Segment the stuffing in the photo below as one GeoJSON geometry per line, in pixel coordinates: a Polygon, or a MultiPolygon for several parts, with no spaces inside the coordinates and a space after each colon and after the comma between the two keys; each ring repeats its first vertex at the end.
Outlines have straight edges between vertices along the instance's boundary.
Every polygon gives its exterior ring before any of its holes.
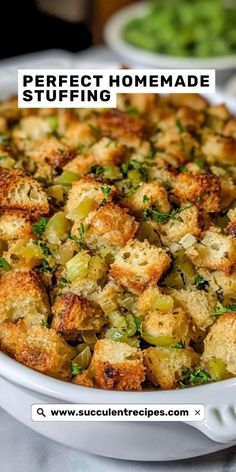
{"type": "Polygon", "coordinates": [[[99,332],[103,323],[102,313],[99,307],[85,299],[69,292],[65,294],[57,297],[52,308],[53,317],[51,327],[56,330],[60,335],[72,337],[78,335],[79,332],[94,330],[99,332]]]}
{"type": "Polygon", "coordinates": [[[153,205],[161,212],[165,212],[168,213],[170,209],[170,204],[169,204],[167,191],[156,182],[147,183],[141,183],[139,187],[130,196],[123,199],[123,205],[127,207],[134,213],[139,213],[143,211],[147,208],[153,205]]]}
{"type": "Polygon", "coordinates": [[[101,166],[108,165],[119,165],[123,160],[127,153],[125,146],[112,139],[106,137],[102,137],[99,141],[94,144],[91,147],[89,151],[94,159],[94,163],[101,166]]]}
{"type": "Polygon", "coordinates": [[[236,139],[231,136],[226,136],[214,134],[208,134],[205,138],[203,143],[202,150],[207,160],[211,164],[220,164],[218,165],[227,164],[236,164],[236,139]]]}
{"type": "Polygon", "coordinates": [[[66,207],[66,214],[67,218],[71,220],[82,221],[89,215],[89,213],[97,209],[104,201],[111,202],[116,195],[116,190],[114,186],[108,185],[101,180],[90,177],[86,177],[77,181],[73,182],[72,187],[69,192],[66,207]]]}
{"type": "Polygon", "coordinates": [[[183,106],[179,108],[178,109],[176,113],[177,120],[179,120],[183,128],[192,131],[198,130],[198,128],[202,126],[204,124],[205,120],[205,116],[203,112],[187,106],[183,106]]]}
{"type": "Polygon", "coordinates": [[[86,250],[82,250],[77,254],[65,264],[66,270],[66,275],[70,283],[70,291],[78,295],[95,301],[96,293],[101,291],[100,290],[103,285],[106,281],[107,275],[107,269],[105,260],[101,257],[97,255],[90,255],[86,250]]]}
{"type": "Polygon", "coordinates": [[[182,308],[188,315],[191,319],[193,324],[198,328],[205,330],[214,322],[212,315],[216,308],[217,300],[216,294],[213,291],[209,292],[202,290],[193,289],[168,290],[168,292],[174,300],[176,304],[182,308]]]}
{"type": "Polygon", "coordinates": [[[181,342],[185,345],[188,345],[190,337],[190,321],[188,317],[182,308],[174,308],[172,312],[158,310],[152,311],[145,315],[144,321],[142,323],[142,333],[141,335],[144,340],[151,344],[159,346],[171,346],[181,342]]]}
{"type": "Polygon", "coordinates": [[[140,143],[144,137],[145,131],[145,121],[138,117],[132,116],[117,109],[113,109],[105,112],[98,119],[98,126],[101,131],[103,135],[113,139],[119,139],[122,144],[129,147],[139,147],[140,143]]]}
{"type": "Polygon", "coordinates": [[[199,356],[190,348],[177,349],[173,348],[155,347],[151,347],[144,351],[144,364],[146,368],[146,379],[156,387],[160,387],[162,389],[172,389],[176,388],[181,377],[183,371],[189,368],[191,368],[197,365],[199,361],[199,356]]]}
{"type": "Polygon", "coordinates": [[[179,107],[186,106],[198,111],[204,111],[208,108],[208,103],[206,99],[199,95],[194,93],[178,94],[173,93],[169,95],[168,100],[172,105],[178,108],[179,107]]]}
{"type": "Polygon", "coordinates": [[[192,263],[198,267],[213,269],[221,271],[229,275],[234,273],[236,269],[236,240],[231,236],[226,236],[222,234],[213,228],[203,233],[201,241],[195,244],[191,247],[186,250],[186,254],[188,258],[192,261],[192,263]]]}
{"type": "Polygon", "coordinates": [[[232,374],[236,376],[236,313],[232,312],[233,313],[229,313],[221,315],[212,326],[208,334],[205,339],[204,344],[204,351],[201,359],[203,364],[210,367],[212,360],[219,360],[223,362],[227,371],[232,374]]]}
{"type": "Polygon", "coordinates": [[[131,94],[117,94],[117,107],[122,110],[124,111],[133,112],[134,114],[139,113],[145,113],[151,110],[157,105],[158,101],[158,97],[156,94],[152,93],[133,93],[131,94]]]}
{"type": "Polygon", "coordinates": [[[189,174],[184,172],[179,174],[176,178],[172,192],[180,199],[181,203],[186,203],[188,202],[196,204],[198,208],[202,209],[206,213],[217,212],[220,208],[220,180],[217,176],[209,174],[189,174]]]}
{"type": "Polygon", "coordinates": [[[36,218],[43,214],[47,214],[49,210],[49,206],[46,194],[39,183],[31,177],[18,170],[8,169],[1,168],[0,171],[0,206],[1,210],[19,210],[26,213],[31,216],[36,218]]]}
{"type": "Polygon", "coordinates": [[[32,229],[32,225],[28,217],[19,211],[15,210],[11,210],[4,212],[0,215],[0,239],[7,241],[13,241],[19,239],[29,239],[35,236],[32,229]]]}
{"type": "Polygon", "coordinates": [[[119,285],[123,286],[132,292],[137,293],[141,292],[150,283],[157,283],[160,279],[165,271],[169,268],[171,260],[167,253],[161,248],[152,246],[147,240],[142,242],[135,240],[130,242],[118,252],[112,265],[111,263],[110,275],[115,281],[119,285]]]}
{"type": "Polygon", "coordinates": [[[33,326],[29,329],[26,329],[21,320],[16,324],[4,322],[0,326],[0,341],[1,349],[23,364],[31,368],[47,375],[67,380],[71,377],[71,364],[72,358],[76,356],[76,350],[68,345],[56,332],[54,329],[49,329],[38,326],[33,326]]]}
{"type": "MultiPolygon", "coordinates": [[[[113,250],[117,250],[125,245],[129,240],[133,238],[138,228],[138,224],[133,217],[129,215],[127,209],[122,208],[113,203],[106,203],[99,207],[96,211],[89,214],[85,221],[85,226],[84,241],[87,246],[92,249],[100,249],[108,247],[113,253],[113,250]]],[[[79,228],[76,221],[72,229],[72,235],[77,236],[79,228]]]]}
{"type": "Polygon", "coordinates": [[[50,119],[41,117],[36,115],[28,116],[21,119],[17,127],[13,131],[12,136],[15,143],[21,148],[21,141],[23,145],[24,140],[38,140],[45,137],[45,136],[53,131],[50,125],[50,119]]]}
{"type": "Polygon", "coordinates": [[[231,116],[228,109],[225,104],[216,104],[218,105],[210,106],[207,110],[207,114],[211,116],[215,117],[223,121],[230,119],[230,115],[231,116]]]}
{"type": "Polygon", "coordinates": [[[225,125],[225,126],[222,132],[223,135],[231,137],[236,138],[236,118],[230,118],[225,125]]]}
{"type": "Polygon", "coordinates": [[[51,176],[52,169],[62,169],[65,164],[69,161],[74,158],[76,154],[73,148],[62,142],[55,136],[51,136],[46,138],[39,141],[34,141],[31,145],[27,147],[27,156],[36,164],[37,168],[36,176],[40,176],[46,178],[51,176]]]}
{"type": "Polygon", "coordinates": [[[0,298],[1,302],[0,307],[0,322],[7,321],[14,322],[21,318],[23,318],[27,326],[40,325],[44,322],[46,322],[50,312],[50,306],[46,291],[39,276],[34,271],[16,270],[9,270],[0,277],[0,298]]]}
{"type": "Polygon", "coordinates": [[[64,133],[63,132],[64,141],[70,143],[68,144],[74,148],[89,147],[95,142],[96,138],[94,134],[92,126],[84,122],[79,122],[75,121],[75,122],[72,121],[66,129],[64,133]]]}
{"type": "Polygon", "coordinates": [[[199,211],[195,205],[193,205],[184,209],[174,218],[171,218],[167,223],[158,225],[158,232],[160,233],[162,242],[168,246],[174,243],[178,243],[185,236],[189,234],[195,237],[199,237],[201,233],[200,223],[201,219],[199,213],[199,211]]]}
{"type": "Polygon", "coordinates": [[[95,346],[91,364],[95,386],[105,389],[112,390],[141,390],[141,385],[145,378],[145,370],[142,361],[142,353],[136,348],[132,347],[127,344],[106,339],[98,341],[95,346]]]}

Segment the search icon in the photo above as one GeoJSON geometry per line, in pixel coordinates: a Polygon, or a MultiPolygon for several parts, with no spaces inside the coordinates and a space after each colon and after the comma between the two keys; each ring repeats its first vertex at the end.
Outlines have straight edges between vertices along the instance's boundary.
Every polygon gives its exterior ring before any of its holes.
{"type": "Polygon", "coordinates": [[[46,416],[44,412],[43,408],[38,408],[37,410],[37,414],[45,417],[46,419],[46,416]]]}

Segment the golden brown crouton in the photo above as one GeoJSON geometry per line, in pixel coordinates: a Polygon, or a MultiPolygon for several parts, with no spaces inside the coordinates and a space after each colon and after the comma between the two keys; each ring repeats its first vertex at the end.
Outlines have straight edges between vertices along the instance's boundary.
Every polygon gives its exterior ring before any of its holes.
{"type": "Polygon", "coordinates": [[[220,180],[217,176],[208,174],[196,174],[180,173],[176,178],[172,192],[180,199],[181,203],[189,202],[194,203],[206,213],[219,211],[220,197],[220,180]]]}
{"type": "Polygon", "coordinates": [[[136,348],[132,347],[125,343],[112,341],[113,340],[104,339],[98,341],[95,346],[91,364],[95,386],[105,389],[113,390],[141,390],[141,384],[144,380],[144,367],[142,361],[142,353],[136,348]]]}
{"type": "Polygon", "coordinates": [[[214,134],[214,135],[208,134],[205,139],[203,143],[202,150],[207,160],[210,164],[219,163],[220,165],[224,163],[225,164],[235,164],[236,160],[236,139],[230,136],[226,136],[214,134]]]}
{"type": "Polygon", "coordinates": [[[226,136],[230,136],[234,138],[236,138],[236,118],[231,118],[226,124],[224,128],[222,133],[226,136]]]}
{"type": "Polygon", "coordinates": [[[176,117],[180,122],[183,128],[188,130],[193,131],[197,129],[203,125],[205,120],[205,116],[203,112],[187,106],[183,106],[178,109],[176,113],[176,117]]]}
{"type": "Polygon", "coordinates": [[[226,236],[219,233],[218,231],[211,228],[211,229],[203,233],[203,237],[200,242],[193,245],[193,246],[186,250],[186,254],[189,259],[198,267],[203,267],[211,269],[215,269],[223,272],[226,274],[231,274],[235,272],[236,268],[236,240],[231,236],[226,236]]]}
{"type": "Polygon", "coordinates": [[[66,129],[64,133],[63,134],[65,141],[69,143],[68,144],[74,148],[77,148],[83,146],[87,147],[92,145],[96,139],[96,138],[92,129],[88,124],[84,122],[72,121],[66,129]]]}
{"type": "Polygon", "coordinates": [[[169,245],[173,243],[177,243],[185,236],[189,234],[196,237],[200,236],[201,231],[200,224],[200,218],[199,211],[195,205],[192,206],[183,210],[173,219],[171,218],[167,223],[158,225],[158,230],[161,235],[161,239],[165,245],[169,245]]]}
{"type": "Polygon", "coordinates": [[[94,385],[92,379],[89,378],[87,370],[84,370],[83,372],[73,377],[72,382],[73,383],[77,385],[79,385],[87,387],[94,387],[94,385]]]}
{"type": "Polygon", "coordinates": [[[14,270],[10,270],[3,274],[0,279],[0,322],[5,321],[10,321],[14,322],[20,318],[24,318],[26,325],[29,326],[36,324],[41,324],[42,322],[47,320],[50,310],[48,298],[44,287],[38,275],[34,271],[14,270]]]}
{"type": "Polygon", "coordinates": [[[113,139],[118,139],[121,143],[130,147],[138,147],[142,139],[144,138],[145,124],[144,120],[138,117],[130,115],[117,109],[113,109],[107,111],[100,116],[98,120],[98,125],[103,135],[107,136],[113,139]]]}
{"type": "Polygon", "coordinates": [[[183,344],[189,344],[190,335],[189,331],[190,325],[190,321],[188,317],[184,311],[180,308],[176,308],[171,312],[166,311],[166,312],[156,310],[151,312],[146,315],[142,324],[142,336],[148,343],[160,346],[169,346],[174,345],[182,341],[183,344]]]}
{"type": "Polygon", "coordinates": [[[153,109],[156,105],[158,101],[158,97],[157,94],[151,93],[132,93],[128,94],[127,93],[123,94],[117,94],[117,108],[124,111],[128,111],[128,112],[133,110],[134,114],[136,114],[136,111],[141,114],[149,111],[153,109]]]}
{"type": "Polygon", "coordinates": [[[236,272],[231,274],[226,274],[222,272],[218,271],[214,271],[212,274],[217,285],[223,292],[224,302],[227,303],[233,299],[234,300],[235,299],[236,289],[236,272]]]}
{"type": "Polygon", "coordinates": [[[55,136],[51,136],[38,141],[33,142],[27,149],[27,154],[29,158],[33,160],[37,166],[37,175],[44,177],[50,177],[50,173],[51,169],[62,169],[65,164],[69,161],[75,157],[76,153],[73,148],[69,147],[67,144],[63,143],[57,138],[55,136]]]}
{"type": "Polygon", "coordinates": [[[89,152],[93,157],[94,163],[101,166],[108,165],[119,165],[128,152],[123,145],[116,141],[103,136],[101,139],[91,146],[89,152]]]}
{"type": "Polygon", "coordinates": [[[197,365],[199,361],[199,356],[190,348],[181,349],[158,347],[152,347],[144,351],[144,364],[146,368],[146,379],[155,386],[164,389],[169,389],[176,388],[181,377],[182,371],[188,368],[191,368],[197,365]]]}
{"type": "Polygon", "coordinates": [[[207,109],[207,114],[211,116],[212,116],[224,121],[228,120],[230,118],[230,114],[228,109],[225,104],[221,103],[223,104],[219,104],[211,106],[207,109]]]}
{"type": "Polygon", "coordinates": [[[149,207],[153,205],[161,212],[165,212],[168,213],[170,209],[170,205],[168,199],[168,195],[167,191],[156,182],[155,181],[148,183],[143,183],[133,192],[131,196],[127,197],[123,200],[123,204],[127,207],[134,213],[139,213],[149,207]]]}
{"type": "Polygon", "coordinates": [[[71,190],[69,191],[68,198],[66,206],[66,215],[68,219],[79,221],[83,221],[89,214],[91,212],[97,209],[105,199],[107,202],[111,202],[113,198],[117,193],[115,187],[111,185],[108,185],[102,181],[98,179],[94,179],[91,177],[86,177],[77,181],[73,182],[71,190]]]}
{"type": "Polygon", "coordinates": [[[58,335],[55,330],[33,325],[28,331],[24,326],[23,322],[21,320],[17,324],[4,322],[0,326],[0,345],[2,350],[10,355],[20,362],[33,369],[48,375],[51,376],[63,379],[70,379],[71,371],[70,369],[72,358],[76,356],[76,350],[68,345],[61,336],[58,335]]]}
{"type": "Polygon", "coordinates": [[[214,319],[211,315],[215,311],[216,307],[217,299],[216,295],[213,291],[209,293],[203,290],[191,289],[185,290],[184,288],[179,290],[169,290],[168,292],[173,298],[178,306],[182,307],[186,313],[190,316],[194,325],[200,329],[204,330],[213,323],[214,319]]]}
{"type": "MultiPolygon", "coordinates": [[[[109,246],[112,252],[124,246],[129,240],[133,238],[138,228],[138,224],[135,220],[134,217],[129,215],[127,209],[121,208],[117,205],[113,203],[107,203],[99,207],[96,211],[89,214],[89,215],[85,220],[85,228],[84,240],[87,246],[93,249],[95,248],[100,249],[109,246]]],[[[78,226],[76,221],[72,229],[72,234],[78,237],[78,226]]]]}
{"type": "Polygon", "coordinates": [[[185,106],[192,108],[199,111],[205,111],[208,105],[208,103],[206,99],[205,100],[202,96],[193,93],[179,94],[178,94],[173,93],[169,95],[168,100],[170,103],[176,107],[180,107],[185,106]]]}
{"type": "Polygon", "coordinates": [[[163,249],[151,245],[147,240],[142,242],[135,240],[128,243],[125,247],[120,250],[116,256],[113,264],[111,265],[110,274],[117,284],[125,287],[129,290],[135,293],[144,290],[148,283],[157,283],[165,271],[169,268],[171,259],[163,249]]]}
{"type": "Polygon", "coordinates": [[[205,339],[204,344],[204,351],[202,357],[202,361],[204,365],[209,365],[209,361],[215,359],[223,361],[228,372],[236,375],[236,313],[228,313],[220,316],[212,326],[208,334],[205,339]]]}
{"type": "Polygon", "coordinates": [[[79,331],[89,331],[91,330],[100,331],[103,322],[102,317],[102,313],[98,306],[81,297],[69,292],[61,296],[57,297],[53,306],[52,309],[53,318],[51,326],[60,334],[67,336],[73,336],[77,335],[79,331]]]}
{"type": "Polygon", "coordinates": [[[46,193],[43,190],[40,184],[34,179],[24,174],[20,170],[6,169],[1,168],[0,171],[0,208],[3,210],[20,210],[36,218],[43,214],[47,214],[49,210],[49,206],[46,193]]]}
{"type": "Polygon", "coordinates": [[[13,241],[19,239],[29,239],[35,236],[32,229],[32,225],[28,217],[23,214],[20,211],[14,210],[11,211],[7,211],[3,213],[0,217],[0,239],[8,241],[13,241]]]}

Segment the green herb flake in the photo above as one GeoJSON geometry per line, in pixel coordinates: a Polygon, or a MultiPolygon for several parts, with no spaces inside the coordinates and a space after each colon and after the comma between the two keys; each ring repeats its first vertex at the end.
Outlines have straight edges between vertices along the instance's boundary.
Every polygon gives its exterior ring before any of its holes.
{"type": "Polygon", "coordinates": [[[39,270],[41,272],[52,272],[53,270],[49,265],[48,261],[45,259],[44,258],[39,266],[37,266],[37,270],[39,270]]]}
{"type": "Polygon", "coordinates": [[[216,311],[210,316],[215,317],[216,317],[220,316],[225,313],[227,313],[236,312],[236,303],[233,303],[228,305],[224,307],[220,302],[218,302],[216,307],[216,311]]]}
{"type": "Polygon", "coordinates": [[[101,190],[105,197],[107,198],[110,194],[112,190],[111,187],[101,187],[101,190]]]}
{"type": "Polygon", "coordinates": [[[32,227],[33,230],[36,235],[41,236],[44,232],[46,228],[48,221],[45,217],[41,217],[38,222],[33,224],[32,227]]]}
{"type": "Polygon", "coordinates": [[[71,366],[71,372],[73,376],[77,375],[81,373],[83,369],[82,368],[79,364],[75,363],[72,363],[71,366]]]}
{"type": "Polygon", "coordinates": [[[207,282],[202,276],[198,275],[197,276],[195,279],[194,285],[195,284],[197,286],[199,286],[203,285],[207,282]]]}
{"type": "Polygon", "coordinates": [[[176,125],[177,129],[179,132],[180,133],[184,132],[185,130],[185,129],[180,120],[178,118],[176,121],[176,125]]]}
{"type": "Polygon", "coordinates": [[[6,143],[9,139],[9,135],[0,134],[0,144],[2,144],[6,143]]]}
{"type": "Polygon", "coordinates": [[[199,385],[203,384],[208,383],[211,381],[211,377],[209,373],[204,370],[200,369],[191,369],[189,368],[183,371],[182,372],[181,377],[179,383],[182,387],[186,387],[194,385],[199,385]]]}
{"type": "Polygon", "coordinates": [[[150,207],[146,209],[143,213],[144,220],[150,219],[160,224],[164,224],[168,222],[170,219],[177,220],[178,220],[177,215],[186,209],[191,207],[193,205],[191,204],[187,205],[185,205],[182,207],[175,209],[168,213],[162,213],[158,211],[155,207],[150,207]]]}
{"type": "Polygon", "coordinates": [[[202,170],[206,169],[205,168],[206,163],[205,159],[201,158],[196,158],[195,160],[194,158],[194,163],[202,170]]]}
{"type": "Polygon", "coordinates": [[[143,203],[147,203],[145,202],[149,201],[150,198],[145,194],[143,197],[143,203]]]}
{"type": "Polygon", "coordinates": [[[195,155],[196,148],[193,146],[188,153],[190,159],[194,159],[195,155]]]}
{"type": "Polygon", "coordinates": [[[100,130],[93,125],[91,124],[88,125],[94,135],[96,139],[99,139],[101,135],[100,130]]]}
{"type": "Polygon", "coordinates": [[[180,341],[174,345],[171,345],[171,348],[176,349],[183,349],[185,348],[185,344],[181,341],[180,341]]]}
{"type": "Polygon", "coordinates": [[[90,170],[90,173],[94,174],[96,176],[101,176],[99,175],[103,174],[104,170],[103,167],[102,167],[98,165],[93,165],[90,170]]]}
{"type": "Polygon", "coordinates": [[[49,117],[49,124],[51,131],[51,133],[57,137],[58,137],[58,131],[57,133],[59,121],[58,116],[54,115],[54,116],[49,117]]]}
{"type": "Polygon", "coordinates": [[[126,110],[128,114],[133,115],[139,115],[139,111],[138,108],[133,106],[133,107],[131,106],[126,110]]]}
{"type": "Polygon", "coordinates": [[[41,324],[42,327],[47,328],[49,327],[49,325],[48,321],[44,321],[44,319],[41,324]]]}
{"type": "Polygon", "coordinates": [[[5,260],[7,259],[1,258],[0,259],[0,267],[4,269],[4,270],[8,270],[12,269],[12,266],[5,260]]]}
{"type": "Polygon", "coordinates": [[[38,241],[36,240],[32,242],[34,243],[32,244],[34,244],[38,246],[42,249],[43,255],[46,257],[52,256],[52,253],[48,245],[46,245],[48,244],[42,241],[38,241]]]}
{"type": "Polygon", "coordinates": [[[186,166],[182,164],[180,165],[179,165],[178,169],[180,172],[184,172],[185,170],[185,168],[186,166]]]}
{"type": "Polygon", "coordinates": [[[83,242],[85,230],[83,223],[81,223],[78,229],[79,237],[77,238],[77,242],[81,249],[82,247],[83,249],[84,244],[83,242]]]}

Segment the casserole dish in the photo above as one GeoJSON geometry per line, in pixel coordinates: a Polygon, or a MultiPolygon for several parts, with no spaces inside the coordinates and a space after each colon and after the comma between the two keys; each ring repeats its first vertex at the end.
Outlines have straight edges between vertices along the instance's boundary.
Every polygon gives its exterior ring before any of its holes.
{"type": "MultiPolygon", "coordinates": [[[[53,379],[32,371],[0,353],[0,373],[1,377],[0,402],[1,406],[23,422],[43,434],[67,445],[98,454],[119,458],[141,460],[172,460],[199,455],[221,449],[235,443],[235,405],[233,401],[236,380],[232,379],[215,384],[184,390],[173,391],[125,392],[105,391],[72,385],[53,379]],[[124,425],[120,423],[108,424],[103,424],[101,433],[101,426],[94,422],[89,428],[86,423],[68,424],[56,427],[53,423],[31,423],[31,403],[54,402],[56,399],[62,402],[121,403],[184,403],[189,402],[196,403],[200,402],[206,404],[206,417],[204,422],[188,425],[182,423],[174,424],[157,423],[156,425],[128,423],[124,425]],[[145,436],[146,442],[142,441],[145,436]],[[190,427],[195,425],[195,429],[190,427]]],[[[225,101],[222,97],[218,97],[218,101],[225,101]]]]}

